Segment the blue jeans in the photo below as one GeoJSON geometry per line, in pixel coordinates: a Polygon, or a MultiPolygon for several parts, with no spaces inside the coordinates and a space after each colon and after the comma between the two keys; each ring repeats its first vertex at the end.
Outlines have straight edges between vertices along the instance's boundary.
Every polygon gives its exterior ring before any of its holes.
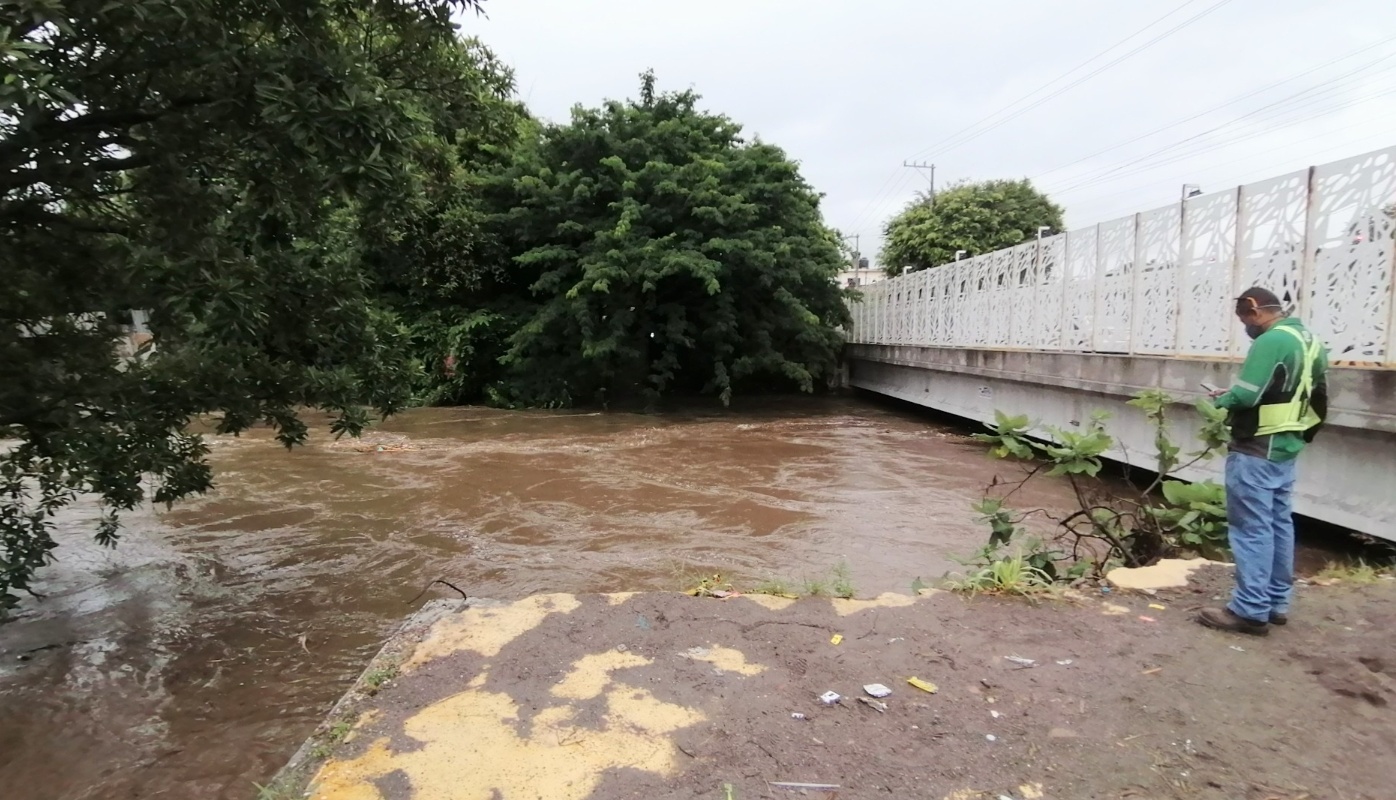
{"type": "Polygon", "coordinates": [[[1295,478],[1295,460],[1278,463],[1254,456],[1232,452],[1227,457],[1225,473],[1229,535],[1235,563],[1235,589],[1228,608],[1238,616],[1255,621],[1265,622],[1271,613],[1288,613],[1293,589],[1294,529],[1292,513],[1292,491],[1295,478]]]}

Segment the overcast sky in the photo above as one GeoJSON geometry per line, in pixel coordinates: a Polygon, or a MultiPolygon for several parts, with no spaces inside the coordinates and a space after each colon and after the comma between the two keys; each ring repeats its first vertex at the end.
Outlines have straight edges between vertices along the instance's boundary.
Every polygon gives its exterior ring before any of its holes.
{"type": "Polygon", "coordinates": [[[464,32],[478,36],[516,70],[519,95],[540,117],[565,122],[572,106],[637,95],[639,72],[653,67],[661,89],[695,88],[707,109],[726,114],[799,160],[804,175],[825,197],[826,220],[847,235],[860,234],[863,253],[875,257],[882,224],[928,182],[925,173],[900,166],[906,160],[935,162],[938,187],[957,180],[1028,177],[1066,208],[1068,227],[1082,226],[1175,202],[1185,182],[1209,192],[1396,144],[1396,5],[1390,0],[962,0],[707,0],[698,3],[673,0],[486,0],[487,17],[465,19],[464,32]]]}

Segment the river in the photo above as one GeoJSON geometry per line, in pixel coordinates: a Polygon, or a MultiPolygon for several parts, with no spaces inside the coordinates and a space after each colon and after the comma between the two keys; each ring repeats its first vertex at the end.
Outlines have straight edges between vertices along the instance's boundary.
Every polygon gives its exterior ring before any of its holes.
{"type": "MultiPolygon", "coordinates": [[[[131,513],[120,547],[106,551],[89,542],[94,508],[75,506],[61,518],[59,561],[43,577],[44,601],[26,603],[16,620],[0,626],[0,794],[27,800],[138,798],[249,798],[289,758],[432,579],[445,579],[475,596],[513,598],[540,591],[680,590],[702,574],[722,573],[748,583],[772,576],[798,583],[845,563],[859,595],[909,590],[913,578],[936,578],[985,541],[968,508],[996,472],[1011,476],[1013,467],[990,460],[964,433],[919,415],[840,398],[767,399],[736,410],[692,409],[659,415],[499,411],[479,408],[417,409],[393,418],[361,441],[331,441],[320,424],[310,445],[287,452],[263,432],[211,439],[218,490],[172,508],[131,513]]],[[[1065,505],[1062,486],[1047,483],[1021,496],[1027,507],[1065,505]]],[[[454,596],[438,585],[427,596],[454,596]]]]}

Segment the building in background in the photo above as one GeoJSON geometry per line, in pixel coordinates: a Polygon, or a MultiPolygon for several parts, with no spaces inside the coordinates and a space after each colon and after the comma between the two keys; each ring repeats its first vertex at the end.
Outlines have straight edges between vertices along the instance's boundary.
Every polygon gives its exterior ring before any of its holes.
{"type": "Polygon", "coordinates": [[[855,254],[854,260],[847,269],[839,273],[837,281],[841,287],[852,288],[863,286],[883,280],[886,276],[880,269],[875,269],[870,266],[869,259],[855,254]]]}

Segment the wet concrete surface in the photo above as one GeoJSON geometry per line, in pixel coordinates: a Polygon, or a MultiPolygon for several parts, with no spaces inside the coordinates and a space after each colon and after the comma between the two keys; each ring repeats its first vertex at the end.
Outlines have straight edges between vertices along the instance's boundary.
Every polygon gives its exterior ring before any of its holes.
{"type": "Polygon", "coordinates": [[[544,594],[509,602],[438,600],[406,624],[276,784],[286,795],[325,800],[495,800],[499,798],[693,800],[719,798],[935,798],[939,800],[1141,798],[1204,800],[1336,798],[1386,800],[1396,739],[1389,715],[1396,692],[1396,644],[1377,634],[1392,626],[1396,580],[1378,579],[1368,586],[1300,584],[1293,623],[1262,638],[1204,630],[1192,620],[1196,608],[1231,585],[1230,566],[1193,562],[1165,563],[1112,578],[1113,583],[1160,586],[1155,592],[1067,590],[1053,603],[934,592],[918,597],[896,592],[859,600],[742,595],[719,600],[671,593],[544,594]],[[786,792],[780,781],[833,787],[786,792]],[[883,683],[875,705],[864,686],[883,683]],[[843,698],[827,705],[818,696],[828,690],[843,698]]]}
{"type": "MultiPolygon", "coordinates": [[[[985,539],[968,509],[995,474],[1013,474],[959,431],[917,415],[846,399],[779,399],[732,411],[691,410],[660,415],[516,412],[472,408],[415,410],[391,420],[362,441],[334,443],[319,429],[310,446],[287,452],[263,433],[211,440],[219,490],[172,509],[131,514],[121,547],[104,551],[89,543],[94,509],[74,508],[61,522],[59,559],[39,588],[48,596],[0,628],[0,786],[24,786],[26,798],[246,798],[278,769],[347,687],[428,582],[441,577],[477,596],[514,599],[537,593],[678,590],[697,576],[717,572],[750,582],[773,576],[797,583],[846,562],[859,596],[908,591],[913,578],[940,576],[985,539]]],[[[1018,497],[1032,506],[1065,507],[1064,487],[1046,482],[1018,497]]],[[[453,595],[438,585],[426,597],[453,595]]]]}

